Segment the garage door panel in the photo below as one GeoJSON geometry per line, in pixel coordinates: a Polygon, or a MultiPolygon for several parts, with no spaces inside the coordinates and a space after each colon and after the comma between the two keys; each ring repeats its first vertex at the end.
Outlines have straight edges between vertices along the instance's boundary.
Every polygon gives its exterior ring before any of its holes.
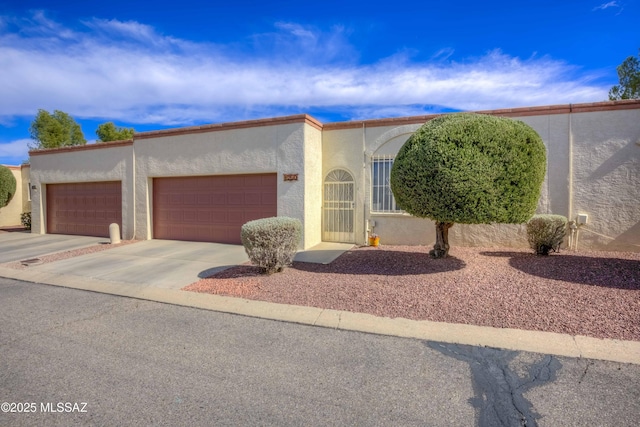
{"type": "Polygon", "coordinates": [[[273,216],[277,215],[277,183],[276,174],[256,174],[250,175],[204,176],[197,177],[155,178],[153,185],[153,218],[154,238],[180,240],[205,241],[240,244],[240,227],[249,220],[273,216]],[[167,212],[181,212],[182,216],[167,215],[167,212]],[[177,195],[183,197],[179,204],[175,203],[177,195]]]}
{"type": "Polygon", "coordinates": [[[109,224],[114,223],[122,224],[122,190],[120,181],[112,181],[108,182],[97,182],[54,184],[47,184],[47,233],[62,234],[85,235],[104,237],[109,237],[109,224]]]}
{"type": "Polygon", "coordinates": [[[227,194],[225,193],[214,193],[209,200],[211,205],[225,205],[228,203],[227,200],[227,194]]]}
{"type": "Polygon", "coordinates": [[[228,195],[227,200],[227,204],[230,205],[237,205],[242,206],[245,204],[244,197],[244,193],[233,192],[229,194],[228,195]]]}
{"type": "Polygon", "coordinates": [[[263,195],[259,192],[252,191],[245,194],[245,204],[248,205],[257,205],[259,206],[263,204],[263,195]]]}
{"type": "Polygon", "coordinates": [[[229,212],[226,210],[222,210],[219,208],[213,208],[211,214],[211,219],[210,223],[213,225],[220,224],[224,224],[229,223],[230,219],[229,218],[229,212]]]}

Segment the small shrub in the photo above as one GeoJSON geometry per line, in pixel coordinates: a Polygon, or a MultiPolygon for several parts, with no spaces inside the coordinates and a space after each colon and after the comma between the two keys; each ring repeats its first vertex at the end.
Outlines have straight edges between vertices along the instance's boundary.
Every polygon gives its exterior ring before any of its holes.
{"type": "Polygon", "coordinates": [[[273,217],[249,221],[241,227],[241,241],[250,260],[253,264],[264,269],[265,273],[270,274],[281,271],[286,267],[291,265],[301,239],[302,231],[302,225],[299,220],[287,217],[273,217]]]}
{"type": "Polygon", "coordinates": [[[548,255],[550,251],[558,251],[566,234],[567,222],[567,218],[560,215],[552,215],[546,214],[544,215],[534,215],[527,223],[527,234],[529,245],[534,250],[537,255],[548,255]]]}
{"type": "Polygon", "coordinates": [[[21,222],[25,229],[27,230],[31,230],[31,212],[25,212],[21,214],[21,222]]]}

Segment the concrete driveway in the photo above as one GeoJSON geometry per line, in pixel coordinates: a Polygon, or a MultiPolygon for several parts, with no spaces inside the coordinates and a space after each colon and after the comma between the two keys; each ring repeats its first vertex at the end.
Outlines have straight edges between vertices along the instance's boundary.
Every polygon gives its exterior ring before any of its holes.
{"type": "Polygon", "coordinates": [[[0,234],[0,263],[2,263],[37,258],[49,254],[63,251],[72,250],[94,245],[103,242],[109,242],[108,238],[50,234],[46,235],[34,234],[27,232],[4,232],[0,234]]]}
{"type": "MultiPolygon", "coordinates": [[[[123,246],[114,247],[107,250],[49,263],[28,266],[29,271],[77,276],[136,285],[144,287],[150,286],[167,289],[179,289],[221,270],[247,262],[248,258],[243,246],[214,243],[190,242],[162,240],[146,240],[123,246]]],[[[20,232],[0,233],[0,263],[37,258],[48,254],[67,251],[109,242],[107,238],[47,234],[43,235],[20,232]]],[[[352,244],[330,243],[322,243],[314,247],[297,253],[295,261],[329,263],[353,246],[352,244]]]]}
{"type": "Polygon", "coordinates": [[[147,240],[132,244],[56,262],[30,267],[40,271],[94,278],[117,282],[171,289],[178,289],[225,268],[245,263],[248,259],[242,246],[211,243],[190,242],[159,240],[147,240]]]}

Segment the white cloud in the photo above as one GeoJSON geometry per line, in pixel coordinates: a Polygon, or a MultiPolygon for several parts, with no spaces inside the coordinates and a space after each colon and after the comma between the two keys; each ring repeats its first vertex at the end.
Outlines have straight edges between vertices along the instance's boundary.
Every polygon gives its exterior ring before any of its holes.
{"type": "Polygon", "coordinates": [[[28,160],[29,156],[28,154],[29,148],[28,146],[33,142],[31,139],[20,139],[13,141],[4,143],[0,143],[0,159],[8,164],[15,165],[21,164],[23,161],[28,160]]]}
{"type": "Polygon", "coordinates": [[[93,19],[74,30],[63,27],[37,13],[32,19],[15,21],[0,34],[0,79],[6,84],[0,85],[0,121],[14,116],[33,116],[38,108],[62,110],[78,118],[102,118],[118,121],[172,125],[246,119],[260,114],[277,115],[297,109],[302,113],[311,107],[349,109],[356,118],[367,112],[415,111],[414,105],[435,105],[464,110],[477,110],[563,103],[591,102],[606,99],[608,88],[593,83],[598,76],[575,77],[578,71],[563,62],[545,58],[519,59],[498,51],[460,62],[450,61],[451,50],[446,48],[434,54],[435,62],[415,63],[402,54],[371,64],[360,64],[355,48],[347,42],[347,29],[338,26],[326,32],[292,23],[277,23],[274,33],[255,35],[252,48],[238,49],[208,43],[198,44],[158,34],[153,28],[140,23],[93,19]]]}
{"type": "Polygon", "coordinates": [[[600,10],[604,10],[608,8],[614,7],[618,8],[622,8],[622,7],[618,1],[614,0],[615,1],[610,1],[606,3],[600,4],[600,5],[593,8],[592,11],[600,10]]]}

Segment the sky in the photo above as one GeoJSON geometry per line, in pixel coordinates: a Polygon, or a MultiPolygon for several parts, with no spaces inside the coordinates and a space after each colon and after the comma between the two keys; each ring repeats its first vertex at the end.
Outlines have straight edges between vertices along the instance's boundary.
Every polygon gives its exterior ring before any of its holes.
{"type": "Polygon", "coordinates": [[[325,1],[319,2],[282,1],[136,0],[62,0],[56,1],[0,0],[0,164],[19,164],[28,159],[28,147],[34,144],[28,129],[39,109],[65,111],[79,123],[89,144],[95,142],[97,125],[107,122],[141,131],[307,113],[325,123],[329,122],[533,106],[606,101],[610,87],[618,83],[616,67],[640,48],[640,0],[486,1],[325,1]]]}

